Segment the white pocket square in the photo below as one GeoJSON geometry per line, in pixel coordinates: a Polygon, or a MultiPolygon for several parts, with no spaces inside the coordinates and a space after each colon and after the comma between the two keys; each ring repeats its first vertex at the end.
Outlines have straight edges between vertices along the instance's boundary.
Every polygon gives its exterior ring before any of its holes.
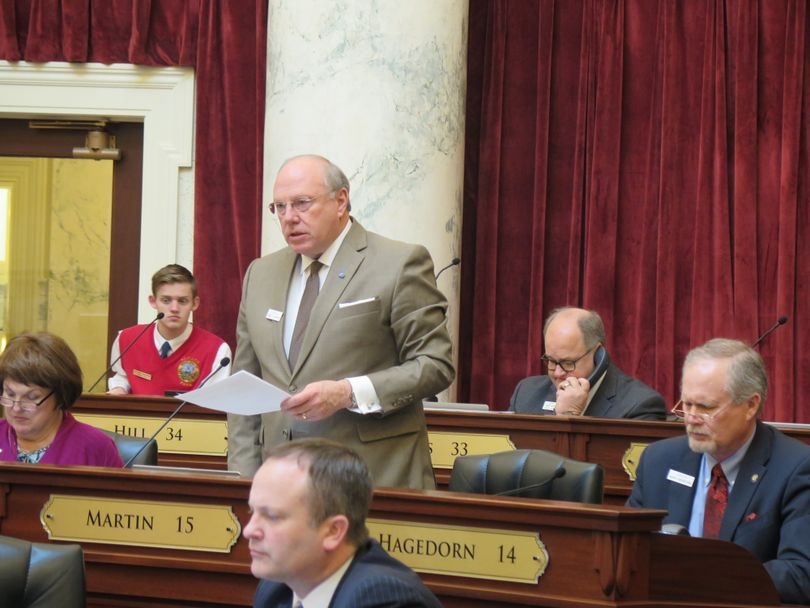
{"type": "Polygon", "coordinates": [[[378,299],[377,297],[372,297],[350,302],[344,302],[338,304],[339,309],[343,309],[362,304],[372,302],[378,299]]]}

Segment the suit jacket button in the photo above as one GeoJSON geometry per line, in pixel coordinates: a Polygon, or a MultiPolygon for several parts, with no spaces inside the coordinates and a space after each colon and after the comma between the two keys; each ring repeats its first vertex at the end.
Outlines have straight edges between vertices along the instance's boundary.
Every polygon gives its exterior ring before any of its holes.
{"type": "Polygon", "coordinates": [[[297,391],[297,386],[293,384],[289,386],[289,390],[292,394],[293,393],[297,391]]]}

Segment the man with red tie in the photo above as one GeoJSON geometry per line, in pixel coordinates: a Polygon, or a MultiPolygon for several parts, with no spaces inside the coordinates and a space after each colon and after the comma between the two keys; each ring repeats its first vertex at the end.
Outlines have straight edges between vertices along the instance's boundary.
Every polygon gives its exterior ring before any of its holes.
{"type": "Polygon", "coordinates": [[[760,355],[744,343],[735,340],[714,339],[688,353],[683,367],[681,400],[673,412],[684,419],[687,435],[656,442],[644,450],[628,506],[668,509],[664,524],[678,524],[688,529],[690,535],[716,538],[733,542],[746,548],[763,562],[783,602],[810,603],[810,447],[757,420],[767,396],[767,375],[760,355]]]}

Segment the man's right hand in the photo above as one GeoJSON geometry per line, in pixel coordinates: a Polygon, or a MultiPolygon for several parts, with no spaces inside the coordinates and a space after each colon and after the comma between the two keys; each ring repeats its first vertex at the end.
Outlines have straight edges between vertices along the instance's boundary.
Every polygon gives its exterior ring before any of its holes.
{"type": "Polygon", "coordinates": [[[587,403],[588,394],[590,389],[590,384],[588,380],[584,378],[579,378],[571,376],[562,381],[557,390],[555,411],[556,415],[581,415],[587,403]]]}

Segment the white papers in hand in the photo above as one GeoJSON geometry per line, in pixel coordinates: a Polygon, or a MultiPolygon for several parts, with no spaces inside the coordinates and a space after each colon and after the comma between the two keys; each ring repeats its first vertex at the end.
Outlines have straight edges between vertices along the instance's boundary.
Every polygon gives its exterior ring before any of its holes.
{"type": "Polygon", "coordinates": [[[195,390],[184,393],[177,398],[199,406],[224,412],[245,415],[253,415],[280,410],[280,403],[291,395],[282,390],[248,372],[242,370],[226,378],[195,390]]]}

